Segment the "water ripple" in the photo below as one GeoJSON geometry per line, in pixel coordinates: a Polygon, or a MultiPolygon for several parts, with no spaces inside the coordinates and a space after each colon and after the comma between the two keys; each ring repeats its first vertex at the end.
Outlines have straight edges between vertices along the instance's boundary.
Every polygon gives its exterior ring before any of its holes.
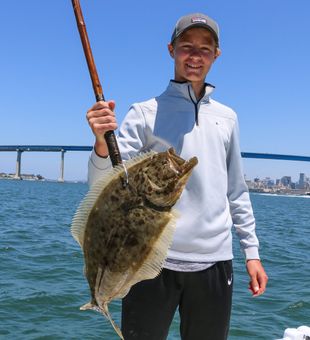
{"type": "MultiPolygon", "coordinates": [[[[5,197],[0,208],[0,306],[0,339],[27,339],[116,339],[114,331],[107,320],[97,313],[90,311],[80,311],[79,307],[90,300],[88,285],[83,275],[83,257],[80,249],[70,234],[70,223],[76,208],[87,190],[87,186],[80,184],[16,181],[0,181],[0,196],[5,197]]],[[[266,294],[259,298],[252,298],[247,289],[248,281],[243,258],[240,251],[237,240],[234,236],[234,270],[235,280],[231,326],[229,340],[270,339],[280,338],[285,328],[309,324],[310,306],[310,255],[308,246],[310,233],[310,199],[251,195],[257,224],[257,233],[260,239],[262,260],[270,279],[266,294]]],[[[176,314],[167,340],[179,340],[179,318],[176,314]]],[[[111,304],[112,317],[120,324],[120,301],[116,301],[111,304]]]]}

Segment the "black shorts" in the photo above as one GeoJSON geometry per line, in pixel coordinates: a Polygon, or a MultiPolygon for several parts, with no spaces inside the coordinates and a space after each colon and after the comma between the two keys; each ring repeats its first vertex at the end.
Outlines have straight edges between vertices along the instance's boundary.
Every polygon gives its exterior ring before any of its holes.
{"type": "Polygon", "coordinates": [[[217,263],[206,270],[195,272],[180,272],[164,269],[159,276],[154,279],[140,282],[133,286],[128,294],[122,301],[122,330],[125,340],[163,340],[167,338],[170,326],[177,308],[179,309],[180,319],[180,332],[182,340],[226,340],[228,335],[231,309],[233,279],[232,260],[217,263]]]}

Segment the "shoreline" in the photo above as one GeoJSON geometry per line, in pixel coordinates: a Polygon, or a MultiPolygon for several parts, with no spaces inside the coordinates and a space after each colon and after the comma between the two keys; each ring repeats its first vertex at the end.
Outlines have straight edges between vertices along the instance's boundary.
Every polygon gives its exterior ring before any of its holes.
{"type": "Polygon", "coordinates": [[[299,196],[306,197],[310,197],[310,192],[306,190],[296,189],[281,189],[277,190],[255,189],[249,189],[250,194],[251,193],[254,193],[268,195],[287,196],[294,196],[298,197],[299,196]]]}
{"type": "Polygon", "coordinates": [[[44,178],[40,179],[36,178],[23,177],[23,175],[22,174],[21,178],[9,177],[0,176],[0,181],[2,180],[13,181],[17,181],[38,182],[61,183],[60,184],[64,183],[83,184],[87,184],[87,181],[85,180],[63,180],[65,181],[54,179],[48,179],[44,178]]]}

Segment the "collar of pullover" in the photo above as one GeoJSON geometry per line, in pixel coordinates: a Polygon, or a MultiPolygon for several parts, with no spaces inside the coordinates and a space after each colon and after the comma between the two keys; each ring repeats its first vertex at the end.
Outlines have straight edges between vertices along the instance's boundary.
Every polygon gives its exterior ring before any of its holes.
{"type": "Polygon", "coordinates": [[[212,92],[214,88],[214,86],[210,84],[206,83],[205,84],[205,92],[203,96],[200,100],[197,100],[194,91],[190,82],[178,82],[174,80],[171,80],[168,86],[167,91],[172,93],[175,95],[179,95],[189,101],[194,105],[195,111],[195,121],[197,126],[199,125],[198,122],[198,118],[199,108],[201,103],[209,103],[210,99],[210,95],[212,92]]]}
{"type": "Polygon", "coordinates": [[[167,89],[168,91],[170,90],[179,92],[181,96],[182,96],[189,100],[195,104],[198,104],[198,102],[209,102],[210,99],[210,95],[213,91],[215,87],[211,84],[205,83],[205,92],[202,98],[198,101],[195,95],[194,91],[190,82],[179,82],[171,79],[167,89]]]}

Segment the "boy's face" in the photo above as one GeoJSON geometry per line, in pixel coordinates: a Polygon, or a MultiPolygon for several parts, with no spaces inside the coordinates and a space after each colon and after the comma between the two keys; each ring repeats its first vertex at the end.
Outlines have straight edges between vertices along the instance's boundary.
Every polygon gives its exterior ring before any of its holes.
{"type": "Polygon", "coordinates": [[[216,47],[216,43],[211,32],[204,28],[195,27],[186,31],[176,39],[173,45],[169,43],[168,47],[170,55],[175,59],[175,81],[188,81],[199,84],[204,84],[205,78],[211,67],[214,61],[220,54],[220,50],[216,47]]]}

